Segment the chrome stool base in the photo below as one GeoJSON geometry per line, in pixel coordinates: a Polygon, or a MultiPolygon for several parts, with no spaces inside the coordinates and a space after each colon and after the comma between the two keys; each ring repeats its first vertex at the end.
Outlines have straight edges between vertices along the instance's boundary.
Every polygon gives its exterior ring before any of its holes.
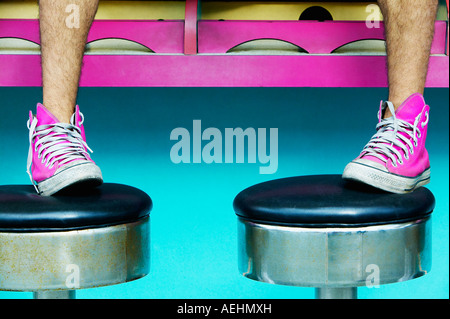
{"type": "Polygon", "coordinates": [[[33,292],[33,299],[76,299],[76,295],[75,290],[56,290],[50,291],[52,290],[48,291],[43,291],[33,292]]]}
{"type": "Polygon", "coordinates": [[[427,217],[422,219],[403,223],[355,227],[323,228],[269,225],[238,218],[238,261],[240,273],[249,279],[276,284],[316,288],[316,299],[353,299],[357,297],[357,287],[378,285],[410,280],[424,275],[431,269],[431,218],[427,217]]]}
{"type": "Polygon", "coordinates": [[[0,289],[7,291],[27,291],[32,292],[35,299],[75,299],[75,290],[123,283],[143,277],[149,273],[150,257],[149,241],[150,237],[149,216],[136,222],[106,227],[67,231],[18,233],[14,232],[0,232],[0,289]]]}
{"type": "Polygon", "coordinates": [[[315,298],[318,299],[357,299],[357,290],[356,286],[351,288],[316,288],[315,291],[315,298]]]}

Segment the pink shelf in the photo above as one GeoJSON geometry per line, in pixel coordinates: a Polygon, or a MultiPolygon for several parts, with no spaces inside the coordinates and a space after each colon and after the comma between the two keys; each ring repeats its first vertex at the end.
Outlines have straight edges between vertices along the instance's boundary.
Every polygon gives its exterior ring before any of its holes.
{"type": "MultiPolygon", "coordinates": [[[[84,57],[84,67],[79,85],[91,87],[243,87],[387,87],[385,64],[385,57],[377,56],[260,56],[202,55],[164,55],[142,56],[89,56],[84,57]]],[[[0,86],[41,86],[40,57],[36,55],[0,55],[0,86]]],[[[449,87],[449,56],[433,56],[430,61],[430,70],[427,81],[427,87],[449,87]]]]}
{"type": "MultiPolygon", "coordinates": [[[[387,87],[386,66],[386,56],[341,55],[331,54],[335,49],[350,42],[367,39],[383,39],[383,27],[370,29],[362,22],[331,21],[327,22],[299,21],[215,21],[197,20],[198,0],[187,0],[185,20],[167,21],[99,20],[94,22],[87,42],[108,38],[122,38],[142,44],[156,53],[146,55],[85,55],[80,85],[96,87],[108,86],[117,87],[173,86],[190,87],[256,87],[387,87]],[[306,50],[310,54],[294,55],[243,55],[227,54],[228,50],[242,43],[256,39],[277,39],[292,43],[306,50]]],[[[40,55],[24,55],[0,54],[0,86],[41,86],[40,55]]],[[[447,36],[448,30],[447,22],[437,20],[427,81],[427,87],[449,87],[449,64],[447,36]]],[[[39,26],[37,20],[0,20],[0,37],[15,37],[39,43],[39,26]]]]}
{"type": "MultiPolygon", "coordinates": [[[[198,53],[225,53],[230,49],[242,43],[257,39],[276,39],[288,42],[296,45],[304,49],[309,53],[316,54],[330,54],[336,49],[344,45],[355,41],[371,39],[380,40],[384,40],[384,25],[380,22],[380,28],[367,28],[365,21],[327,21],[323,22],[309,21],[198,21],[198,53]]],[[[443,21],[437,21],[435,25],[435,35],[431,51],[432,54],[445,54],[446,50],[446,41],[447,23],[443,21]]]]}
{"type": "MultiPolygon", "coordinates": [[[[93,24],[89,33],[88,42],[95,41],[101,39],[116,38],[129,40],[143,45],[155,52],[160,53],[183,53],[184,21],[180,20],[165,21],[129,20],[96,20],[93,24]]],[[[0,20],[0,38],[5,38],[10,37],[24,39],[35,43],[40,44],[39,33],[39,20],[16,19],[18,20],[0,20]]]]}

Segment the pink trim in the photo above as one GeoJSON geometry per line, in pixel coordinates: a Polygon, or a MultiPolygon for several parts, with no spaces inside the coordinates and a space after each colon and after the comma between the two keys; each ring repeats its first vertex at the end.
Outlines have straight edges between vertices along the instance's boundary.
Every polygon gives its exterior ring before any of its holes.
{"type": "Polygon", "coordinates": [[[185,54],[197,54],[197,28],[198,10],[199,0],[187,0],[185,8],[185,18],[184,51],[185,54]]]}
{"type": "Polygon", "coordinates": [[[449,16],[449,0],[446,0],[447,10],[447,34],[446,38],[447,42],[446,50],[446,54],[449,55],[449,35],[450,31],[449,24],[450,23],[449,16]]]}
{"type": "Polygon", "coordinates": [[[96,20],[93,24],[89,33],[88,42],[106,38],[118,38],[130,40],[141,44],[149,48],[156,53],[183,53],[183,40],[184,30],[183,21],[179,20],[152,21],[140,20],[128,21],[124,20],[120,21],[114,20],[96,20]]]}
{"type": "MultiPolygon", "coordinates": [[[[387,87],[385,56],[304,55],[286,56],[249,56],[224,54],[232,47],[246,41],[259,38],[273,38],[291,42],[313,53],[327,53],[344,44],[355,40],[371,38],[382,38],[383,29],[368,29],[364,23],[351,22],[245,21],[199,21],[199,52],[205,54],[196,54],[196,43],[193,39],[194,33],[181,21],[140,21],[118,20],[97,20],[93,24],[88,38],[88,42],[104,38],[123,38],[143,44],[157,53],[143,56],[124,55],[106,56],[85,55],[80,86],[188,86],[240,86],[247,87],[256,86],[275,87],[279,86],[346,87],[387,87]],[[185,51],[193,55],[182,55],[185,51]]],[[[0,54],[0,86],[41,86],[40,55],[10,55],[0,54]]],[[[0,37],[18,37],[39,43],[39,27],[38,20],[0,20],[0,37]]],[[[427,87],[449,87],[449,56],[441,56],[431,56],[427,83],[427,87]]],[[[447,26],[446,22],[438,21],[433,46],[433,53],[445,53],[447,26]]],[[[192,26],[197,14],[193,9],[199,0],[191,0],[186,14],[192,26]]]]}
{"type": "MultiPolygon", "coordinates": [[[[289,42],[298,46],[310,53],[319,54],[329,54],[341,46],[357,40],[372,39],[384,40],[384,26],[381,22],[379,28],[368,28],[365,22],[357,21],[347,21],[343,22],[335,21],[318,22],[314,21],[214,21],[204,20],[198,22],[199,35],[198,42],[198,49],[199,53],[225,53],[230,49],[245,42],[257,39],[277,39],[289,42]]],[[[445,54],[446,23],[443,21],[436,21],[435,36],[432,47],[432,54],[445,54]]]]}
{"type": "MultiPolygon", "coordinates": [[[[88,42],[108,38],[121,38],[139,43],[157,53],[183,53],[184,24],[182,20],[153,21],[141,20],[123,20],[119,21],[115,20],[97,20],[93,22],[88,38],[88,42]]],[[[18,19],[10,20],[0,20],[0,38],[5,37],[11,37],[25,39],[40,44],[39,33],[39,20],[18,19]]]]}
{"type": "MultiPolygon", "coordinates": [[[[89,55],[84,57],[84,65],[80,85],[90,87],[255,87],[387,87],[386,66],[386,59],[382,56],[344,56],[338,55],[265,56],[221,55],[159,55],[137,56],[93,56],[89,55]]],[[[40,67],[40,55],[0,55],[0,86],[41,86],[40,67]]],[[[427,87],[449,87],[449,56],[431,56],[430,62],[427,87]]]]}
{"type": "Polygon", "coordinates": [[[10,37],[15,38],[19,38],[31,41],[40,44],[39,33],[39,21],[36,19],[31,20],[25,19],[0,19],[0,38],[10,37]]]}
{"type": "MultiPolygon", "coordinates": [[[[233,47],[239,44],[256,39],[277,39],[290,42],[303,48],[310,53],[326,54],[345,44],[362,39],[384,39],[384,27],[368,29],[364,22],[355,21],[345,22],[273,21],[205,21],[198,21],[198,53],[225,53],[233,47]]],[[[182,21],[110,20],[95,20],[88,36],[88,42],[106,38],[122,38],[142,44],[157,53],[178,53],[193,54],[197,53],[197,25],[196,21],[197,13],[196,0],[195,5],[189,0],[190,7],[186,9],[187,20],[184,27],[182,21]]],[[[25,39],[39,44],[39,20],[14,19],[16,20],[0,20],[0,37],[12,37],[25,39]]],[[[446,21],[436,21],[435,34],[431,54],[446,54],[447,25],[446,21]]]]}

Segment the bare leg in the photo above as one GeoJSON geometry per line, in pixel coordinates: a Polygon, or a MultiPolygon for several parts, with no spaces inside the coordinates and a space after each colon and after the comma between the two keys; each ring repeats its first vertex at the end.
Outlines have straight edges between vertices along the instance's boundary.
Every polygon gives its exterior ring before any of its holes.
{"type": "MultiPolygon", "coordinates": [[[[434,33],[434,22],[435,22],[438,0],[378,0],[379,5],[385,22],[387,49],[389,92],[389,100],[393,103],[395,108],[399,107],[403,101],[407,99],[411,94],[418,93],[423,94],[427,72],[431,45],[434,33]]],[[[386,110],[385,118],[391,116],[389,110],[386,110]]]]}
{"type": "Polygon", "coordinates": [[[59,121],[69,123],[71,115],[74,113],[84,50],[88,33],[96,12],[98,4],[98,0],[39,0],[42,71],[43,91],[43,103],[47,109],[59,119],[59,121]],[[75,25],[67,25],[66,20],[71,14],[75,14],[77,9],[79,13],[79,24],[75,25]],[[76,10],[65,12],[69,5],[76,10]]]}

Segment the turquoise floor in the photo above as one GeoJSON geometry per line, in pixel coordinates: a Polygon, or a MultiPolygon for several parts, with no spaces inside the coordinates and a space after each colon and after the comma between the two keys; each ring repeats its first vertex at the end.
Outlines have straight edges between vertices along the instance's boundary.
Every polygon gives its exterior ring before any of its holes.
{"type": "MultiPolygon", "coordinates": [[[[355,157],[374,132],[379,101],[386,98],[387,89],[251,88],[80,88],[79,103],[85,116],[88,143],[94,151],[93,157],[102,169],[106,182],[124,183],[143,189],[153,198],[154,206],[151,215],[151,273],[143,279],[121,285],[77,291],[77,298],[314,298],[314,289],[273,285],[249,280],[239,275],[237,267],[236,219],[232,206],[233,197],[243,189],[253,184],[272,179],[298,175],[335,173],[340,174],[348,161],[355,157]],[[169,139],[171,131],[179,127],[185,128],[192,133],[193,120],[201,120],[202,130],[212,126],[224,132],[225,128],[278,128],[278,169],[274,175],[259,175],[260,163],[173,164],[169,153],[175,142],[169,139]]],[[[449,89],[429,89],[424,93],[431,108],[427,147],[430,154],[432,169],[432,181],[429,187],[438,201],[433,216],[433,267],[428,275],[408,282],[386,285],[379,288],[359,288],[359,298],[449,298],[449,114],[449,89]]],[[[0,184],[27,184],[30,180],[25,172],[28,147],[28,132],[26,124],[29,109],[35,110],[35,105],[41,98],[40,88],[0,88],[0,184]]],[[[31,298],[31,293],[0,292],[0,298],[31,298]]]]}

